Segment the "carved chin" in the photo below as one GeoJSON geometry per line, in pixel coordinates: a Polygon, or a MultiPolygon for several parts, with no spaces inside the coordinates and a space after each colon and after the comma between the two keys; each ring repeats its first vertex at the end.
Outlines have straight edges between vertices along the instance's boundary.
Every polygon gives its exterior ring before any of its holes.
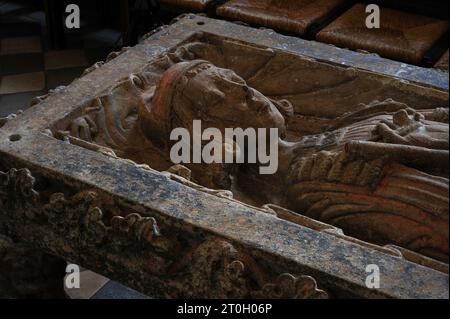
{"type": "Polygon", "coordinates": [[[259,127],[272,128],[278,128],[280,137],[281,137],[285,136],[287,128],[286,127],[284,118],[280,116],[280,118],[275,119],[271,119],[271,121],[269,124],[259,127]]]}
{"type": "Polygon", "coordinates": [[[281,125],[283,126],[279,127],[279,137],[281,138],[285,138],[286,136],[287,129],[285,125],[281,125]]]}

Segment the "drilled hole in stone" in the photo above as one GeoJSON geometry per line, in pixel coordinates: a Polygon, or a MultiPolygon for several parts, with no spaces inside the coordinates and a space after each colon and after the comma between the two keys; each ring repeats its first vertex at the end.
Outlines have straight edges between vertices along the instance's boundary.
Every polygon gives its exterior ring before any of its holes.
{"type": "Polygon", "coordinates": [[[22,136],[18,134],[14,134],[10,136],[9,135],[9,140],[13,142],[19,141],[22,137],[22,136]]]}
{"type": "Polygon", "coordinates": [[[197,22],[197,25],[205,25],[205,22],[201,21],[197,22]]]}

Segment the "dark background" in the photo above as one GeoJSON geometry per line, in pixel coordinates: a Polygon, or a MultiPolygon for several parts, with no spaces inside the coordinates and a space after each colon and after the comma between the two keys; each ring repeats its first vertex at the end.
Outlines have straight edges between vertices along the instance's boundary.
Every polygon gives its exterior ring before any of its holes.
{"type": "MultiPolygon", "coordinates": [[[[159,0],[14,0],[10,1],[0,1],[0,4],[14,2],[24,7],[6,14],[10,16],[19,14],[23,11],[32,10],[40,10],[45,13],[46,26],[49,45],[53,48],[63,48],[70,45],[70,34],[74,33],[83,34],[95,28],[101,29],[106,28],[113,29],[119,31],[116,46],[127,45],[135,45],[141,36],[157,27],[168,23],[178,14],[188,10],[181,8],[177,10],[168,10],[159,4],[159,0]],[[64,28],[63,22],[66,15],[64,8],[71,3],[79,5],[81,12],[82,26],[81,30],[68,30],[64,28]]],[[[445,0],[364,0],[358,2],[375,3],[385,7],[389,7],[445,19],[449,17],[449,1],[445,0]]],[[[0,16],[0,22],[6,17],[0,16]]]]}

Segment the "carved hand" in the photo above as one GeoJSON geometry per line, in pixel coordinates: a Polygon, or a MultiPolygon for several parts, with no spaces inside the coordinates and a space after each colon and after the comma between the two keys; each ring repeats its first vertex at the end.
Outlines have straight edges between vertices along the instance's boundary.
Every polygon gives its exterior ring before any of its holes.
{"type": "Polygon", "coordinates": [[[387,143],[422,147],[430,149],[435,149],[448,150],[449,146],[448,131],[448,126],[435,122],[427,122],[421,114],[417,113],[411,118],[405,110],[401,110],[393,116],[393,121],[384,121],[377,126],[376,132],[380,137],[382,142],[387,143]]]}
{"type": "Polygon", "coordinates": [[[89,115],[84,115],[82,116],[77,118],[71,123],[70,128],[71,135],[77,138],[83,139],[83,140],[91,142],[93,139],[93,135],[97,133],[98,131],[97,127],[94,121],[91,119],[89,115]]]}

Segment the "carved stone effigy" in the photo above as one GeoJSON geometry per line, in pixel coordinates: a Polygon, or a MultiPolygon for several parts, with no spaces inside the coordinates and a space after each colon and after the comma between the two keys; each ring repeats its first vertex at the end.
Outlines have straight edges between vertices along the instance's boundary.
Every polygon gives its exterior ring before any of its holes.
{"type": "Polygon", "coordinates": [[[257,25],[296,33],[300,35],[305,35],[313,27],[331,16],[344,5],[348,2],[345,0],[308,0],[304,1],[296,0],[232,0],[226,2],[217,8],[217,14],[220,16],[257,25]]]}
{"type": "Polygon", "coordinates": [[[445,34],[448,30],[449,25],[448,21],[395,10],[388,8],[382,8],[382,12],[383,28],[374,29],[370,29],[366,27],[365,21],[367,17],[366,9],[366,5],[358,3],[318,33],[316,38],[320,41],[337,45],[341,47],[365,50],[379,54],[385,57],[409,63],[417,64],[421,63],[427,53],[445,34]]]}
{"type": "MultiPolygon", "coordinates": [[[[179,298],[261,298],[266,295],[281,298],[320,298],[327,297],[326,293],[318,289],[315,281],[312,277],[304,276],[296,277],[290,274],[282,274],[273,279],[249,256],[236,250],[233,245],[223,240],[213,239],[206,239],[201,242],[182,245],[172,233],[168,238],[159,227],[154,217],[143,217],[137,213],[122,213],[127,209],[107,198],[99,198],[95,191],[81,191],[67,198],[63,193],[50,194],[46,201],[34,188],[35,180],[27,169],[12,169],[6,173],[0,172],[0,197],[3,214],[11,213],[16,221],[21,220],[23,224],[42,225],[39,230],[40,235],[37,240],[39,247],[46,247],[54,254],[76,259],[77,250],[91,251],[104,259],[102,267],[123,268],[132,273],[147,268],[148,274],[142,275],[139,282],[132,283],[142,292],[151,292],[154,297],[179,298]],[[155,291],[155,287],[166,285],[166,293],[155,291]],[[158,279],[147,278],[152,274],[157,275],[158,279]],[[150,285],[152,290],[147,290],[150,285]]],[[[1,240],[2,265],[10,258],[8,253],[9,243],[5,240],[1,240]]],[[[53,271],[53,277],[39,276],[40,283],[49,280],[53,284],[58,278],[53,271]]],[[[18,267],[17,262],[26,260],[21,256],[15,256],[10,267],[18,267]]],[[[36,295],[43,290],[30,291],[29,296],[36,295]]],[[[26,297],[25,292],[14,296],[26,297]]],[[[51,264],[47,261],[46,266],[48,270],[51,264]]],[[[32,285],[29,281],[23,285],[32,285]]],[[[60,275],[64,274],[64,266],[60,275]]],[[[63,287],[60,281],[59,289],[63,287]]],[[[23,269],[24,274],[28,271],[23,269]]]]}
{"type": "MultiPolygon", "coordinates": [[[[358,57],[354,68],[340,68],[334,59],[341,54],[340,49],[324,52],[320,63],[309,57],[316,44],[299,41],[305,51],[296,53],[262,45],[258,39],[267,39],[266,31],[252,31],[253,41],[244,36],[247,28],[225,22],[210,23],[208,18],[189,16],[150,37],[141,45],[110,56],[109,61],[98,63],[72,84],[40,99],[40,103],[18,117],[6,119],[0,132],[0,233],[17,242],[22,242],[50,254],[82,265],[154,297],[183,298],[265,298],[392,297],[397,298],[448,297],[448,91],[438,86],[413,84],[359,65],[365,56],[358,57]],[[279,128],[279,169],[275,175],[260,175],[255,164],[192,164],[174,165],[170,159],[170,132],[175,128],[192,129],[192,120],[201,120],[205,127],[279,128]],[[370,289],[366,284],[366,266],[377,264],[384,275],[380,289],[370,289]],[[204,28],[209,33],[191,33],[204,28]],[[329,54],[331,64],[323,60],[329,54]]],[[[405,76],[417,77],[424,70],[415,68],[404,72],[405,76]]],[[[439,78],[442,72],[426,70],[439,78]]]]}
{"type": "MultiPolygon", "coordinates": [[[[214,168],[192,164],[193,178],[208,187],[219,188],[230,186],[230,178],[237,179],[242,184],[231,191],[244,193],[242,198],[250,203],[281,202],[288,208],[320,220],[335,224],[351,235],[379,244],[395,244],[443,261],[448,262],[448,120],[439,121],[437,114],[449,110],[413,110],[408,105],[391,100],[356,106],[355,110],[334,119],[327,129],[325,125],[313,135],[298,135],[299,141],[283,148],[280,153],[287,154],[280,158],[280,172],[271,179],[255,175],[247,167],[234,170],[229,164],[214,168]],[[220,177],[218,183],[206,182],[210,176],[220,177]],[[250,190],[244,190],[247,184],[253,184],[250,190]],[[265,185],[275,185],[280,191],[265,185]]],[[[282,133],[287,131],[287,117],[296,117],[288,100],[272,101],[248,85],[245,80],[229,69],[221,69],[204,60],[176,63],[179,59],[195,56],[195,50],[208,52],[208,46],[198,43],[182,48],[172,56],[163,57],[160,66],[169,67],[155,88],[148,79],[154,79],[156,69],[131,76],[104,96],[94,100],[86,114],[72,122],[69,129],[71,136],[111,148],[120,156],[161,169],[168,169],[170,165],[169,153],[170,131],[181,126],[192,130],[192,121],[199,119],[209,127],[219,128],[223,131],[232,125],[245,129],[249,127],[278,127],[282,133]],[[216,103],[215,94],[219,93],[226,98],[216,103]],[[246,104],[243,112],[230,106],[246,104]],[[105,120],[106,113],[113,117],[110,121],[105,120]],[[126,124],[117,128],[117,122],[126,124]],[[248,99],[248,89],[253,97],[248,99]]],[[[303,128],[301,121],[320,118],[320,114],[312,114],[297,120],[296,125],[303,128]]]]}

